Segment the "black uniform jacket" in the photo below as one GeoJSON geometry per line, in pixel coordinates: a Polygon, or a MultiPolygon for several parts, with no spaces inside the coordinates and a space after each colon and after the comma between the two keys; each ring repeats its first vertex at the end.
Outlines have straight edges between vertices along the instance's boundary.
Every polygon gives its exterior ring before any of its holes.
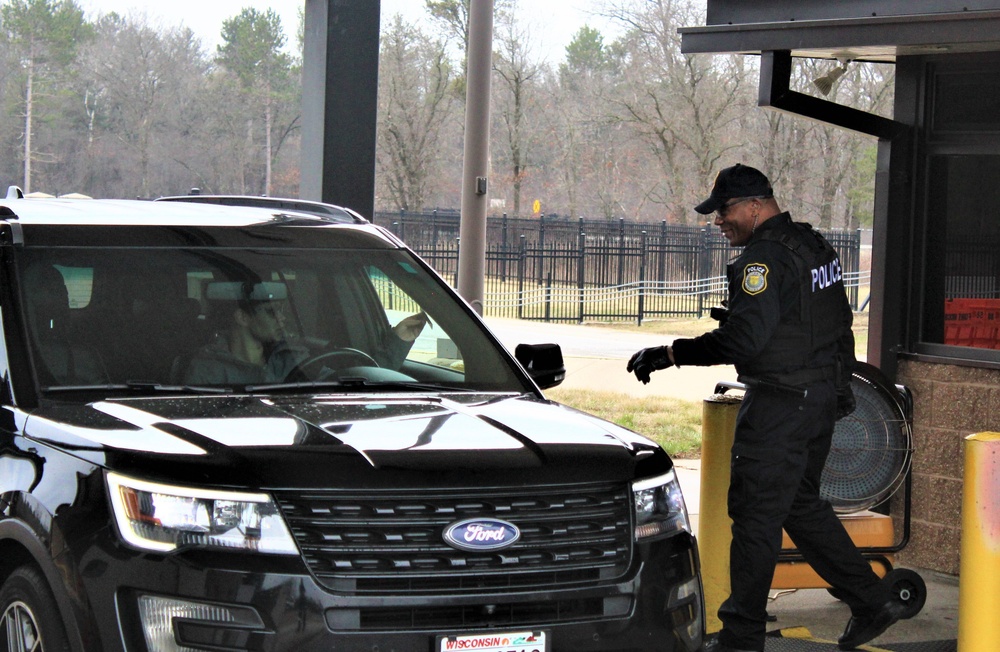
{"type": "Polygon", "coordinates": [[[795,382],[795,371],[829,369],[832,375],[839,355],[846,362],[853,362],[852,314],[844,289],[839,258],[829,244],[806,225],[795,225],[787,212],[771,217],[758,227],[741,254],[728,265],[729,316],[717,329],[692,339],[680,339],[673,342],[674,359],[678,366],[695,365],[733,364],[740,375],[795,382]]]}

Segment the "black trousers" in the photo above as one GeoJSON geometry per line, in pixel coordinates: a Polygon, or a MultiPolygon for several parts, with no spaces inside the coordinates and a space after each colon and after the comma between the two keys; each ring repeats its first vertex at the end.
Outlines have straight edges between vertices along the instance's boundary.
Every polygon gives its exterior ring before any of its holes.
{"type": "Polygon", "coordinates": [[[731,647],[749,650],[764,650],[767,602],[784,528],[811,567],[828,583],[841,590],[854,615],[879,607],[885,601],[879,579],[853,543],[829,503],[819,497],[821,475],[830,449],[836,413],[836,395],[833,381],[809,384],[806,399],[770,390],[748,390],[738,413],[731,463],[731,482],[728,495],[728,512],[733,521],[730,560],[731,595],[718,610],[723,626],[719,641],[731,647]]]}

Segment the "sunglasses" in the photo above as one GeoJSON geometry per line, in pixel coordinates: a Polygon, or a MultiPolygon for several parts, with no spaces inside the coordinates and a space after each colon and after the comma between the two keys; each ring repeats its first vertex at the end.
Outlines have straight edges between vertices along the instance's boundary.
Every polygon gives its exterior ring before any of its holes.
{"type": "Polygon", "coordinates": [[[733,200],[721,206],[715,213],[721,218],[725,217],[731,208],[741,203],[755,199],[759,199],[759,197],[754,196],[752,197],[746,197],[733,200]]]}

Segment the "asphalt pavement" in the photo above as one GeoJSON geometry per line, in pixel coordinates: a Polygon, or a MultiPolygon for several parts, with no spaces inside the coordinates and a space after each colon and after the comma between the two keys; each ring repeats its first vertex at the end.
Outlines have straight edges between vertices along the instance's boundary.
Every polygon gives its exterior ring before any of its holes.
{"type": "MultiPolygon", "coordinates": [[[[673,368],[656,372],[648,385],[643,385],[625,371],[627,360],[636,351],[645,347],[669,344],[674,338],[668,335],[646,334],[600,326],[549,323],[490,318],[486,324],[510,351],[519,343],[559,343],[563,351],[567,375],[561,387],[617,392],[632,396],[669,396],[692,401],[702,401],[712,396],[718,381],[736,381],[736,371],[730,366],[673,368]]],[[[897,623],[864,649],[870,652],[954,652],[958,629],[958,578],[931,570],[915,568],[927,586],[925,607],[916,617],[897,623]]],[[[812,639],[769,639],[766,650],[789,651],[836,650],[834,645],[826,645],[816,641],[835,642],[850,617],[849,609],[823,589],[795,589],[772,592],[768,612],[775,619],[768,630],[792,631],[805,627],[812,639]]],[[[701,462],[696,459],[677,459],[675,466],[696,533],[701,482],[701,462]]],[[[706,321],[706,330],[711,329],[711,322],[706,321]]]]}

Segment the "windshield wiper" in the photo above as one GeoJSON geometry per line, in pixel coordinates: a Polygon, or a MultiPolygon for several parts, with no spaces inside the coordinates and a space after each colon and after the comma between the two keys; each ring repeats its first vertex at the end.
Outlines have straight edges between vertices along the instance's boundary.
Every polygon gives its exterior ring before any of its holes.
{"type": "Polygon", "coordinates": [[[412,381],[372,381],[362,377],[345,377],[335,381],[312,381],[266,384],[248,386],[244,389],[250,393],[307,389],[320,389],[343,388],[354,389],[359,388],[379,390],[407,389],[440,392],[468,392],[472,389],[412,381]]]}
{"type": "Polygon", "coordinates": [[[476,391],[469,388],[464,388],[416,381],[396,380],[369,380],[363,377],[345,377],[340,380],[342,385],[350,387],[363,387],[367,389],[383,389],[387,390],[400,389],[408,389],[443,392],[467,392],[476,391]]]}
{"type": "Polygon", "coordinates": [[[134,393],[144,393],[192,394],[196,395],[207,394],[226,394],[233,393],[233,388],[227,387],[200,386],[194,385],[166,385],[154,382],[136,381],[130,381],[118,384],[76,385],[52,386],[43,387],[42,391],[55,394],[92,392],[97,391],[126,391],[134,393]]]}
{"type": "Polygon", "coordinates": [[[323,389],[343,387],[345,385],[340,381],[297,381],[295,382],[286,382],[265,384],[249,385],[245,386],[244,390],[249,393],[265,392],[306,389],[323,389]]]}

